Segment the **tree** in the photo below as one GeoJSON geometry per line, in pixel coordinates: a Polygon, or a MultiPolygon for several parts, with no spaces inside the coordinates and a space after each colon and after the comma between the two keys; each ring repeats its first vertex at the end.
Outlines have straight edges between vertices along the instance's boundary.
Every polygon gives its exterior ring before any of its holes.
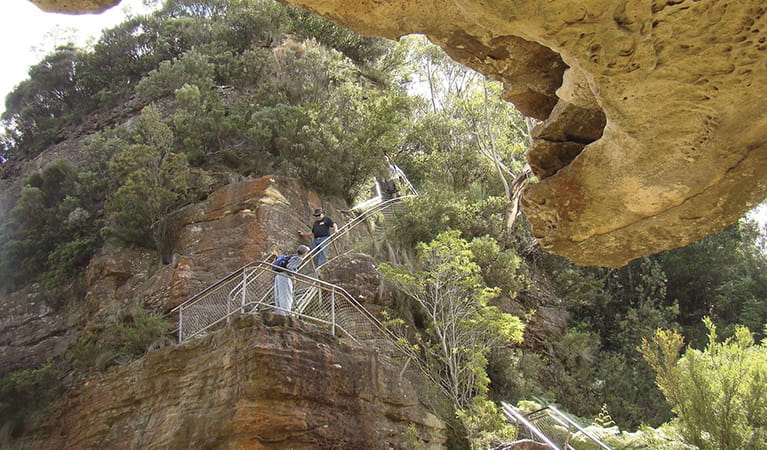
{"type": "Polygon", "coordinates": [[[423,163],[423,170],[432,181],[441,180],[444,185],[454,191],[462,191],[473,183],[480,183],[492,194],[507,199],[503,209],[506,216],[506,227],[511,230],[517,213],[520,190],[528,176],[523,156],[528,144],[527,127],[522,115],[502,99],[502,86],[453,61],[440,49],[428,43],[422,38],[413,37],[404,40],[404,46],[409,50],[408,59],[416,68],[411,93],[425,97],[416,115],[416,123],[408,138],[406,150],[419,155],[418,159],[423,163]]]}
{"type": "Polygon", "coordinates": [[[172,153],[173,134],[169,127],[162,122],[156,109],[148,107],[140,117],[133,138],[135,143],[113,157],[109,164],[109,173],[118,183],[117,190],[108,198],[106,207],[107,221],[106,233],[125,242],[141,246],[159,248],[163,243],[152,233],[154,225],[166,214],[188,200],[190,172],[185,155],[172,153]]]}
{"type": "Polygon", "coordinates": [[[696,344],[705,342],[705,331],[700,325],[703,316],[709,316],[720,328],[720,334],[727,336],[733,335],[735,324],[748,325],[752,332],[760,333],[762,324],[767,320],[767,268],[767,255],[759,245],[759,232],[755,223],[743,220],[686,247],[665,252],[655,256],[667,278],[667,303],[675,302],[679,304],[679,322],[685,329],[685,336],[696,344]]]}
{"type": "Polygon", "coordinates": [[[460,238],[457,231],[442,232],[433,242],[420,244],[417,249],[417,262],[419,270],[412,272],[402,268],[394,268],[388,265],[381,266],[385,276],[417,303],[426,322],[419,338],[424,366],[430,368],[441,386],[452,400],[457,411],[484,409],[489,381],[486,370],[488,354],[493,348],[521,342],[524,326],[519,318],[502,312],[496,307],[488,306],[488,300],[497,295],[499,290],[486,288],[468,242],[460,238]]]}
{"type": "Polygon", "coordinates": [[[77,87],[75,76],[75,65],[80,56],[78,50],[69,44],[57,48],[52,54],[48,55],[39,63],[31,67],[29,71],[30,78],[19,84],[5,99],[5,111],[2,118],[6,126],[6,134],[15,148],[22,149],[21,154],[34,156],[46,146],[60,139],[58,134],[69,115],[76,107],[82,98],[77,87]]]}
{"type": "Polygon", "coordinates": [[[659,329],[652,339],[644,339],[640,347],[641,353],[656,373],[656,382],[678,417],[686,440],[702,449],[751,449],[764,448],[767,444],[767,366],[767,340],[756,346],[749,330],[743,326],[736,327],[734,335],[718,343],[716,329],[710,318],[704,318],[703,323],[708,332],[708,343],[703,351],[689,348],[678,358],[684,342],[681,335],[673,331],[659,329]]]}
{"type": "Polygon", "coordinates": [[[13,209],[0,237],[0,283],[7,288],[12,288],[28,279],[42,275],[49,280],[47,288],[61,285],[65,278],[88,261],[98,242],[96,236],[100,221],[88,201],[89,195],[77,168],[69,160],[53,160],[39,172],[32,173],[25,181],[19,200],[13,209]]]}

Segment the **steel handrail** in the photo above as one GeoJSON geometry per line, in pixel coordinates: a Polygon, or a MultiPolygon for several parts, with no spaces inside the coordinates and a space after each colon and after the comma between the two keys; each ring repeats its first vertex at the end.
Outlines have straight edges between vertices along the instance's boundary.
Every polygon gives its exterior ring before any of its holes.
{"type": "MultiPolygon", "coordinates": [[[[322,246],[324,247],[346,234],[355,226],[367,219],[374,214],[402,200],[402,199],[415,197],[415,195],[404,195],[381,202],[369,210],[364,212],[342,226],[335,234],[330,237],[331,241],[322,246]]],[[[253,261],[243,266],[215,282],[175,307],[168,312],[168,314],[176,312],[183,307],[190,306],[211,291],[217,288],[221,285],[232,280],[233,278],[241,276],[243,271],[265,261],[253,261]]],[[[299,270],[305,267],[319,251],[320,246],[310,250],[304,257],[303,261],[299,267],[299,270]]]]}
{"type": "MultiPolygon", "coordinates": [[[[343,296],[353,307],[375,325],[381,331],[385,333],[392,339],[396,340],[398,337],[388,329],[371,313],[363,306],[347,291],[343,287],[303,274],[299,272],[286,269],[282,269],[281,274],[288,274],[290,278],[301,280],[310,286],[316,286],[324,288],[324,290],[337,292],[343,296]]],[[[256,266],[263,266],[271,268],[280,268],[270,263],[262,262],[258,262],[256,266]]]]}
{"type": "Polygon", "coordinates": [[[549,446],[554,450],[561,450],[551,441],[534,425],[526,419],[523,415],[516,411],[516,409],[504,402],[501,401],[502,409],[507,418],[523,425],[539,439],[549,446]]]}
{"type": "Polygon", "coordinates": [[[166,315],[177,311],[182,308],[193,304],[206,294],[233,279],[242,275],[243,271],[254,265],[264,261],[253,261],[239,268],[210,285],[206,288],[186,300],[169,311],[166,315]]]}
{"type": "MultiPolygon", "coordinates": [[[[177,312],[184,308],[189,307],[201,300],[209,293],[236,278],[241,277],[246,270],[254,269],[263,264],[267,264],[273,267],[271,264],[265,261],[253,261],[243,266],[215,282],[169,311],[166,316],[177,312]]],[[[350,230],[370,217],[395,204],[406,198],[416,197],[413,195],[406,195],[390,199],[377,204],[373,207],[359,215],[342,226],[337,233],[331,236],[331,241],[321,247],[329,245],[339,238],[347,234],[350,230]]],[[[297,270],[300,270],[311,261],[313,257],[319,252],[320,246],[311,250],[304,256],[303,261],[297,270]]],[[[377,320],[374,316],[370,315],[369,311],[357,303],[355,299],[347,292],[348,297],[351,298],[356,309],[371,318],[377,320]]],[[[236,290],[242,284],[238,284],[232,291],[236,290]]],[[[390,334],[390,331],[381,325],[386,332],[390,334]]],[[[390,336],[395,341],[398,338],[390,336]]],[[[213,323],[220,323],[219,319],[213,323]]],[[[180,328],[176,328],[176,332],[180,328]]],[[[301,275],[297,272],[294,273],[301,275]]]]}
{"type": "MultiPolygon", "coordinates": [[[[253,301],[245,303],[242,307],[246,307],[250,306],[259,305],[267,306],[272,309],[283,311],[299,317],[304,318],[304,320],[318,322],[330,325],[342,331],[348,337],[357,343],[359,342],[353,335],[342,326],[337,323],[327,321],[319,318],[289,310],[266,303],[262,301],[253,301]]],[[[240,308],[238,308],[207,326],[197,331],[194,336],[206,331],[214,326],[219,324],[223,321],[235,315],[240,314],[240,308]]]]}
{"type": "Polygon", "coordinates": [[[303,268],[308,264],[313,261],[313,257],[317,255],[320,251],[335,243],[336,240],[346,235],[357,225],[363,222],[375,214],[403,200],[403,199],[416,197],[416,195],[403,195],[377,203],[376,205],[358,215],[351,220],[340,227],[337,232],[329,236],[328,240],[324,242],[316,247],[311,249],[304,257],[303,261],[299,267],[299,270],[303,268]]]}
{"type": "MultiPolygon", "coordinates": [[[[545,439],[545,443],[556,449],[545,436],[533,423],[543,417],[547,417],[554,421],[567,430],[568,437],[567,442],[571,437],[580,432],[604,450],[611,450],[611,448],[589,433],[582,427],[552,405],[546,406],[528,413],[523,416],[518,413],[515,408],[501,401],[504,411],[508,410],[514,413],[514,419],[509,420],[516,420],[520,417],[524,417],[524,420],[518,420],[522,423],[539,439],[545,439]],[[571,427],[578,431],[571,433],[571,427]]],[[[566,443],[565,448],[575,448],[571,445],[566,443]]]]}
{"type": "Polygon", "coordinates": [[[593,436],[589,433],[583,428],[574,421],[558,410],[558,409],[551,405],[550,405],[545,408],[547,408],[554,412],[565,421],[587,437],[602,448],[606,450],[610,450],[612,449],[600,441],[600,440],[593,436]]]}
{"type": "MultiPolygon", "coordinates": [[[[361,313],[368,319],[377,320],[346,291],[342,288],[333,284],[263,261],[256,261],[245,266],[221,280],[222,283],[228,281],[242,274],[246,269],[251,268],[264,271],[269,270],[280,269],[280,274],[295,279],[299,280],[310,286],[318,286],[323,287],[325,291],[339,292],[352,306],[356,310],[361,313]]],[[[284,309],[263,302],[263,297],[257,301],[244,302],[241,306],[217,319],[188,337],[187,340],[219,324],[232,316],[240,313],[245,307],[253,305],[266,305],[271,308],[283,310],[284,309]]],[[[201,296],[198,295],[189,300],[194,300],[176,307],[172,311],[180,310],[184,307],[188,307],[194,305],[201,296]]],[[[299,313],[293,313],[297,315],[309,318],[314,321],[327,322],[321,319],[299,313]]],[[[380,330],[386,332],[386,331],[379,322],[374,324],[380,330]]],[[[339,326],[346,334],[357,340],[347,331],[339,326]]],[[[230,292],[233,292],[238,288],[236,287],[230,292]]]]}
{"type": "MultiPolygon", "coordinates": [[[[347,291],[341,287],[331,283],[291,270],[282,268],[273,264],[263,261],[257,261],[249,264],[240,269],[236,272],[222,279],[221,282],[230,281],[235,277],[241,275],[243,271],[249,268],[258,269],[264,271],[279,268],[280,274],[302,282],[307,285],[323,288],[323,290],[336,292],[343,296],[345,300],[351,304],[353,308],[371,322],[380,331],[384,333],[396,343],[397,337],[389,330],[371,313],[365,308],[347,291]]],[[[217,320],[203,329],[203,330],[221,322],[225,318],[231,316],[236,311],[217,320]]],[[[171,311],[176,311],[186,306],[191,306],[195,303],[190,301],[176,307],[171,311]]],[[[198,295],[189,300],[199,300],[200,295],[198,295]]],[[[263,303],[261,300],[257,302],[248,302],[248,304],[263,303]]]]}

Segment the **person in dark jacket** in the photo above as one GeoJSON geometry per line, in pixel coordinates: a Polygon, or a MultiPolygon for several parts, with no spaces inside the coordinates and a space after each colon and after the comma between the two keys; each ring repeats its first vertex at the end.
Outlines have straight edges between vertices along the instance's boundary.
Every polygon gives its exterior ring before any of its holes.
{"type": "Polygon", "coordinates": [[[336,223],[329,217],[325,216],[323,208],[316,208],[313,215],[315,220],[312,226],[312,232],[298,232],[300,236],[309,237],[313,237],[312,248],[320,247],[320,249],[314,258],[315,267],[319,268],[327,262],[326,243],[330,236],[338,232],[336,223]]]}

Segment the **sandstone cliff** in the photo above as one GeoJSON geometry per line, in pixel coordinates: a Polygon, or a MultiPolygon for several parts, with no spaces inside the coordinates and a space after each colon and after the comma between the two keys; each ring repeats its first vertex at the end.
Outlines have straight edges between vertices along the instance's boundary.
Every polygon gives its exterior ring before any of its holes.
{"type": "Polygon", "coordinates": [[[25,448],[55,449],[62,448],[158,449],[205,448],[343,448],[376,449],[407,448],[408,427],[414,429],[418,439],[429,448],[439,448],[446,441],[445,424],[420,405],[417,389],[423,390],[412,371],[402,377],[402,361],[393,360],[372,350],[340,343],[332,336],[289,318],[268,314],[261,316],[243,316],[221,331],[179,346],[152,352],[143,359],[109,372],[70,391],[52,407],[50,418],[34,433],[18,443],[25,448]]]}
{"type": "Polygon", "coordinates": [[[46,304],[41,291],[33,285],[23,291],[0,296],[4,313],[0,319],[0,376],[18,368],[37,366],[51,357],[60,356],[79,330],[108,319],[138,299],[144,299],[147,306],[159,311],[166,311],[243,265],[270,255],[294,250],[302,241],[295,232],[307,229],[313,208],[322,204],[331,216],[341,217],[334,203],[321,201],[316,193],[307,190],[294,180],[272,175],[225,186],[211,194],[207,200],[177,211],[170,221],[172,239],[168,246],[169,257],[165,264],[157,252],[144,249],[106,247],[92,259],[86,270],[84,302],[72,302],[79,306],[65,313],[57,312],[46,304]]]}

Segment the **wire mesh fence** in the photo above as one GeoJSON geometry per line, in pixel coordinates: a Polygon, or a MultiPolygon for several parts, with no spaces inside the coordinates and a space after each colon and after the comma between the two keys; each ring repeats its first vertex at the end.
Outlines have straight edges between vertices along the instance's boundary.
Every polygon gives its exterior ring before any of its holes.
{"type": "MultiPolygon", "coordinates": [[[[232,274],[176,308],[179,316],[179,326],[178,330],[179,342],[183,342],[225,324],[234,314],[280,310],[274,306],[274,278],[277,274],[270,263],[259,262],[248,266],[232,274]]],[[[329,327],[332,332],[339,331],[354,339],[377,339],[384,338],[393,339],[383,328],[380,323],[342,289],[336,286],[296,272],[285,271],[280,274],[291,279],[293,283],[294,306],[292,311],[285,311],[302,320],[329,327]]]]}
{"type": "Polygon", "coordinates": [[[238,311],[242,312],[246,304],[251,302],[253,298],[259,298],[267,294],[272,283],[271,278],[267,272],[246,267],[237,271],[185,302],[174,310],[178,313],[178,338],[180,343],[224,323],[233,313],[238,311]]]}

